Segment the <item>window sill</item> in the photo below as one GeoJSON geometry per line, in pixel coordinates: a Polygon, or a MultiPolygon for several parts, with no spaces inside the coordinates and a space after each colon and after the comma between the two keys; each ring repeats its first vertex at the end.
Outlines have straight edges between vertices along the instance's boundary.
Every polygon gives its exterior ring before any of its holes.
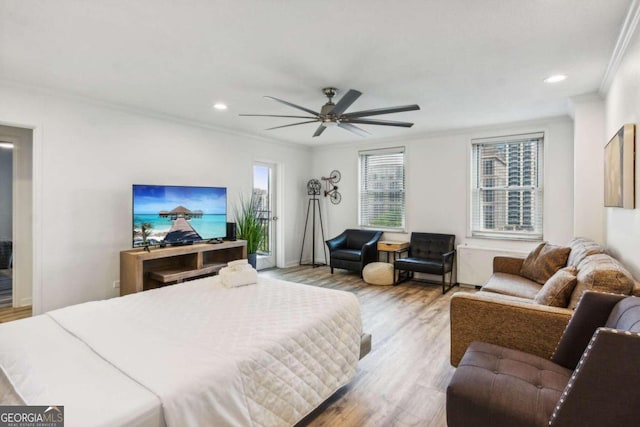
{"type": "Polygon", "coordinates": [[[515,235],[492,233],[471,233],[471,235],[466,237],[476,239],[499,240],[514,241],[537,242],[543,242],[543,236],[531,236],[515,235]]]}

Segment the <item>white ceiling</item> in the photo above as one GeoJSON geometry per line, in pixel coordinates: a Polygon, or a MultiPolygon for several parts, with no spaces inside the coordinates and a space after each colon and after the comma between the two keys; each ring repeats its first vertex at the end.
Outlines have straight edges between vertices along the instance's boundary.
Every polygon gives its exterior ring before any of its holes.
{"type": "Polygon", "coordinates": [[[293,0],[0,0],[0,79],[76,94],[138,109],[179,117],[235,131],[306,144],[362,140],[340,128],[329,128],[318,138],[312,138],[316,123],[269,131],[264,128],[296,122],[291,119],[239,117],[239,113],[289,114],[298,115],[298,111],[262,97],[268,94],[317,111],[326,100],[320,89],[327,86],[364,92],[348,111],[418,103],[422,110],[375,117],[415,122],[413,129],[360,125],[374,134],[368,138],[404,138],[434,131],[516,121],[567,114],[567,97],[598,91],[631,0],[406,0],[402,1],[374,0],[321,1],[293,0]],[[565,82],[553,85],[543,83],[542,79],[557,72],[570,76],[565,82]],[[218,100],[230,105],[224,113],[210,107],[218,100]]]}

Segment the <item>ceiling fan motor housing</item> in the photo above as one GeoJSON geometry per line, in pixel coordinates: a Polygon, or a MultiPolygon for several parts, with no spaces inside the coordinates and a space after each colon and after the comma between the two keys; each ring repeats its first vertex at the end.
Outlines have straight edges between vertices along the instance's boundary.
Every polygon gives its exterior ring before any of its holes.
{"type": "MultiPolygon", "coordinates": [[[[321,107],[321,115],[327,117],[325,118],[329,118],[329,116],[331,116],[335,117],[335,115],[331,114],[331,112],[335,106],[336,105],[332,102],[330,101],[321,107]]],[[[325,121],[332,121],[330,120],[322,120],[325,121]]]]}

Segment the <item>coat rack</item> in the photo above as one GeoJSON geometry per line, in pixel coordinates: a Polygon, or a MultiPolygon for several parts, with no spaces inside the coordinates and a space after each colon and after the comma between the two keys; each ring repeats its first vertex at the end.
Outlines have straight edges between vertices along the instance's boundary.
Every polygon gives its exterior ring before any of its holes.
{"type": "Polygon", "coordinates": [[[327,265],[326,247],[324,245],[325,238],[324,233],[320,206],[318,196],[320,195],[321,183],[316,179],[310,179],[307,184],[307,192],[311,197],[308,202],[308,206],[303,237],[299,265],[312,265],[313,268],[324,265],[327,265]],[[311,264],[303,264],[302,261],[310,213],[312,217],[312,247],[311,264]],[[315,253],[316,243],[316,211],[320,221],[320,227],[324,251],[325,263],[316,263],[315,253]]]}

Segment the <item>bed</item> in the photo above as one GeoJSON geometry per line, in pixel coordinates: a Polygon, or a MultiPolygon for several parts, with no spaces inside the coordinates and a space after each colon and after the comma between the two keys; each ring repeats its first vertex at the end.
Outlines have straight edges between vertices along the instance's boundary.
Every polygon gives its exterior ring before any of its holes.
{"type": "Polygon", "coordinates": [[[218,275],[177,285],[112,299],[75,305],[31,318],[0,325],[0,403],[24,403],[32,405],[64,405],[66,426],[120,426],[161,427],[214,425],[219,426],[283,426],[295,424],[354,377],[360,354],[362,328],[359,304],[354,294],[262,277],[253,285],[234,288],[222,287],[218,275]]]}

